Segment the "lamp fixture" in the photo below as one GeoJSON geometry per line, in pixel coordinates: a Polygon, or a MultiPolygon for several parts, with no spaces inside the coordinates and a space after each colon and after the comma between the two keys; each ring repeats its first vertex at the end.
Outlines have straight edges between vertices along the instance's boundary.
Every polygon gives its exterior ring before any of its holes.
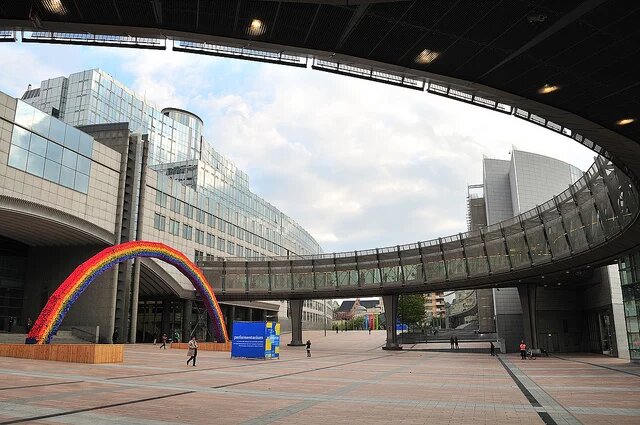
{"type": "Polygon", "coordinates": [[[556,91],[559,90],[560,87],[556,85],[545,84],[544,86],[539,89],[538,88],[538,93],[543,94],[548,94],[556,91]]]}
{"type": "Polygon", "coordinates": [[[616,122],[617,125],[627,125],[632,123],[636,121],[635,120],[634,118],[624,118],[626,119],[621,119],[617,121],[616,122]]]}
{"type": "Polygon", "coordinates": [[[66,15],[68,12],[65,6],[63,5],[62,0],[42,0],[42,4],[47,11],[53,14],[60,15],[66,15]]]}
{"type": "Polygon", "coordinates": [[[415,61],[416,63],[424,65],[428,64],[434,61],[439,55],[439,53],[428,49],[425,49],[422,51],[416,56],[415,61]]]}
{"type": "Polygon", "coordinates": [[[253,19],[250,24],[247,31],[249,35],[254,36],[259,36],[265,33],[265,26],[263,22],[259,19],[253,19]]]}

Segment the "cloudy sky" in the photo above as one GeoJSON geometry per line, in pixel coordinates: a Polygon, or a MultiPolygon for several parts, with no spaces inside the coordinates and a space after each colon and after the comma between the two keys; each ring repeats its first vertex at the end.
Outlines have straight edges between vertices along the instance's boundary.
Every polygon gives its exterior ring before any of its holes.
{"type": "Polygon", "coordinates": [[[466,231],[465,211],[467,184],[482,183],[482,157],[508,159],[512,147],[551,156],[571,163],[585,170],[592,162],[593,153],[570,140],[515,118],[421,92],[311,70],[167,51],[153,51],[108,48],[6,43],[0,46],[4,66],[0,70],[0,91],[20,97],[29,83],[38,88],[41,80],[93,68],[101,68],[160,107],[172,106],[189,110],[204,118],[206,139],[220,152],[249,174],[251,189],[301,224],[319,241],[325,252],[362,249],[408,243],[466,231]]]}

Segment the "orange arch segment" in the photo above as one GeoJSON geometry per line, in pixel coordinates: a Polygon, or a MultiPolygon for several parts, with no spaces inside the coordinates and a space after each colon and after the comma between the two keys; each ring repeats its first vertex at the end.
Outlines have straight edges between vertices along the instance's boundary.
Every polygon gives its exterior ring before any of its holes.
{"type": "Polygon", "coordinates": [[[27,336],[26,343],[31,344],[40,344],[49,343],[72,305],[87,287],[101,274],[115,265],[122,262],[139,257],[155,258],[170,264],[174,266],[188,278],[202,298],[214,325],[214,331],[217,341],[229,341],[223,316],[213,290],[200,269],[181,252],[161,243],[142,241],[131,241],[105,249],[80,265],[70,274],[51,296],[27,336]]]}

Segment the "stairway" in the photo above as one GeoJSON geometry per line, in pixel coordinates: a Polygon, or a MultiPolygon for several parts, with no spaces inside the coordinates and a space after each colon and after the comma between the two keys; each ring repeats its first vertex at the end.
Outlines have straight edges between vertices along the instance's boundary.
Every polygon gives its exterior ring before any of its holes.
{"type": "MultiPolygon", "coordinates": [[[[90,343],[72,335],[72,331],[58,331],[56,335],[53,337],[52,342],[56,344],[85,344],[90,343]]],[[[24,344],[26,339],[26,333],[14,333],[0,332],[0,344],[24,344]]]]}

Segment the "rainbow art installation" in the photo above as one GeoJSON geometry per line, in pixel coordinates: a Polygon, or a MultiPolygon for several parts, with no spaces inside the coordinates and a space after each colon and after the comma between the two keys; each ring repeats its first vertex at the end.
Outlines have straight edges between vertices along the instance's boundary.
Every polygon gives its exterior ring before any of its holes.
{"type": "Polygon", "coordinates": [[[71,273],[51,296],[46,305],[33,325],[26,339],[26,344],[42,344],[49,343],[72,305],[89,285],[101,274],[115,265],[122,262],[139,257],[146,257],[159,259],[174,266],[188,278],[202,298],[214,325],[214,332],[217,340],[225,342],[229,340],[223,316],[211,286],[204,276],[199,268],[182,253],[164,244],[144,241],[132,241],[105,249],[80,265],[71,273]]]}

